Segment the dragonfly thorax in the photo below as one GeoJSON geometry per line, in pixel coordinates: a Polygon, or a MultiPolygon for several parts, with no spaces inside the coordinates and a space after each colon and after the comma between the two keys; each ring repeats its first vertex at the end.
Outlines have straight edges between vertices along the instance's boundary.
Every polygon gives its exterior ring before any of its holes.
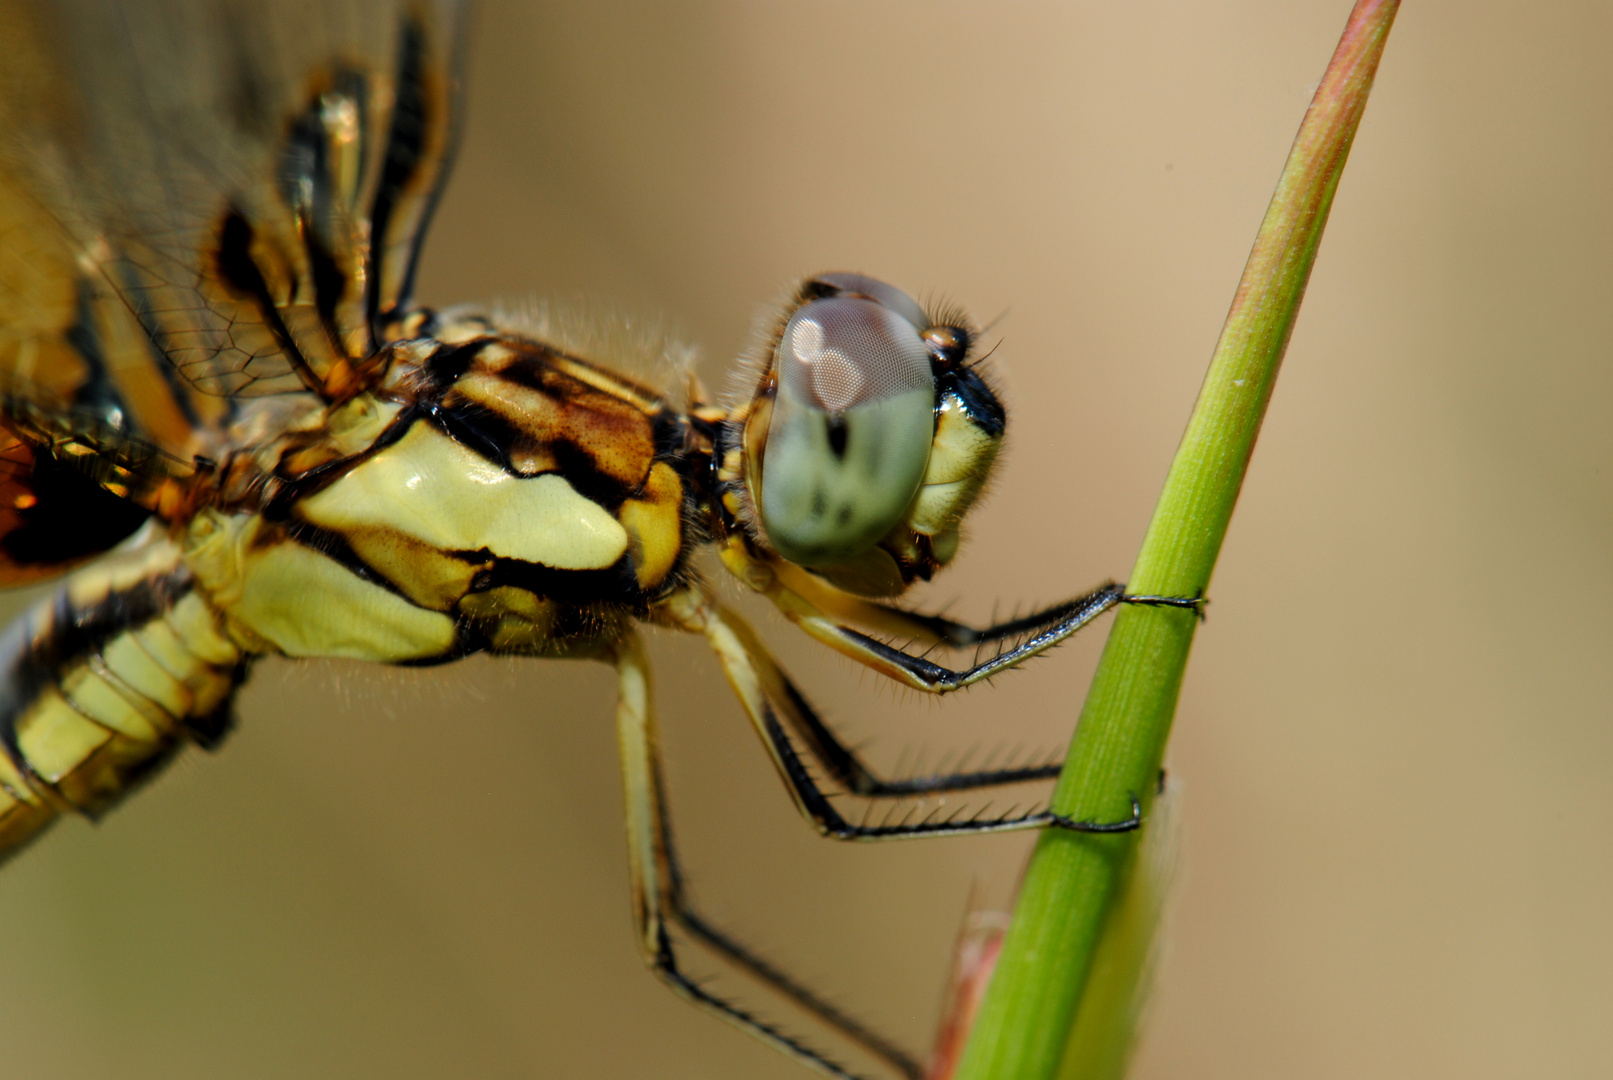
{"type": "Polygon", "coordinates": [[[387,661],[430,661],[478,650],[548,655],[585,649],[674,589],[684,579],[697,453],[685,445],[686,420],[653,392],[614,373],[530,340],[503,334],[482,320],[459,321],[430,336],[394,344],[389,377],[378,389],[328,411],[324,424],[250,455],[274,474],[258,506],[216,509],[195,518],[185,533],[187,560],[241,639],[256,649],[298,656],[348,656],[387,661]]]}

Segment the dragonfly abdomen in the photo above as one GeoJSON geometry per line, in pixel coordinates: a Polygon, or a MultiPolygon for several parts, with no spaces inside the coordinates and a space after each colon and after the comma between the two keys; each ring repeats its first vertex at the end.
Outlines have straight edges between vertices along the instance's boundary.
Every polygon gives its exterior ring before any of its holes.
{"type": "Polygon", "coordinates": [[[160,542],[142,547],[133,559],[108,562],[74,574],[54,597],[14,623],[0,641],[0,858],[5,858],[65,811],[99,816],[187,741],[209,746],[224,734],[232,692],[246,674],[243,653],[222,631],[215,610],[193,589],[191,577],[172,544],[160,542]]]}

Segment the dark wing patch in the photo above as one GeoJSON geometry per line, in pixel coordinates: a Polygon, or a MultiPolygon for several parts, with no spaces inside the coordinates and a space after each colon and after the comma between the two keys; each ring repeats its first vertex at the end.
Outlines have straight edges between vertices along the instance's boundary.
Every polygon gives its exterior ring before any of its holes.
{"type": "Polygon", "coordinates": [[[457,147],[461,103],[458,73],[462,66],[463,34],[434,45],[419,20],[406,21],[399,36],[395,99],[382,170],[372,205],[371,222],[374,239],[370,251],[367,315],[376,337],[384,337],[386,324],[404,314],[411,300],[421,247],[457,147]]]}
{"type": "Polygon", "coordinates": [[[387,319],[406,303],[422,232],[446,173],[456,119],[463,13],[458,0],[347,0],[304,5],[249,0],[227,3],[89,0],[28,4],[0,0],[0,36],[8,51],[0,72],[0,389],[11,399],[39,397],[92,413],[108,429],[182,458],[214,452],[239,398],[306,392],[338,398],[362,389],[375,373],[367,368],[387,319]]]}
{"type": "Polygon", "coordinates": [[[37,453],[27,442],[0,427],[0,588],[47,578],[103,553],[133,533],[148,516],[147,510],[113,494],[81,470],[46,453],[37,453]]]}

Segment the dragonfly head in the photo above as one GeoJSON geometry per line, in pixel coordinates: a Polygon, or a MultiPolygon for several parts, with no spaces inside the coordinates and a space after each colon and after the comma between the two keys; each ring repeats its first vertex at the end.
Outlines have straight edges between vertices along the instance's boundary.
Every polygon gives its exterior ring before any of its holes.
{"type": "Polygon", "coordinates": [[[904,292],[875,279],[852,273],[827,273],[804,281],[775,323],[765,347],[764,372],[740,418],[747,524],[754,538],[780,556],[861,595],[893,595],[947,563],[957,551],[959,522],[981,492],[1002,440],[1006,414],[972,357],[976,334],[961,317],[928,313],[904,292]]]}

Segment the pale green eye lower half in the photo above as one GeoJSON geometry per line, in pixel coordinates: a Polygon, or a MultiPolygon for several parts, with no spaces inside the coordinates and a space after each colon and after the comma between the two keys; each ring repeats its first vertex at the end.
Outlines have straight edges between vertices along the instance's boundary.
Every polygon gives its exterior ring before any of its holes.
{"type": "Polygon", "coordinates": [[[803,304],[787,322],[775,355],[776,392],[761,469],[760,517],[770,543],[783,558],[807,566],[829,566],[847,561],[869,549],[901,519],[924,476],[934,432],[934,384],[929,355],[917,327],[905,313],[862,297],[839,295],[803,304]]]}

